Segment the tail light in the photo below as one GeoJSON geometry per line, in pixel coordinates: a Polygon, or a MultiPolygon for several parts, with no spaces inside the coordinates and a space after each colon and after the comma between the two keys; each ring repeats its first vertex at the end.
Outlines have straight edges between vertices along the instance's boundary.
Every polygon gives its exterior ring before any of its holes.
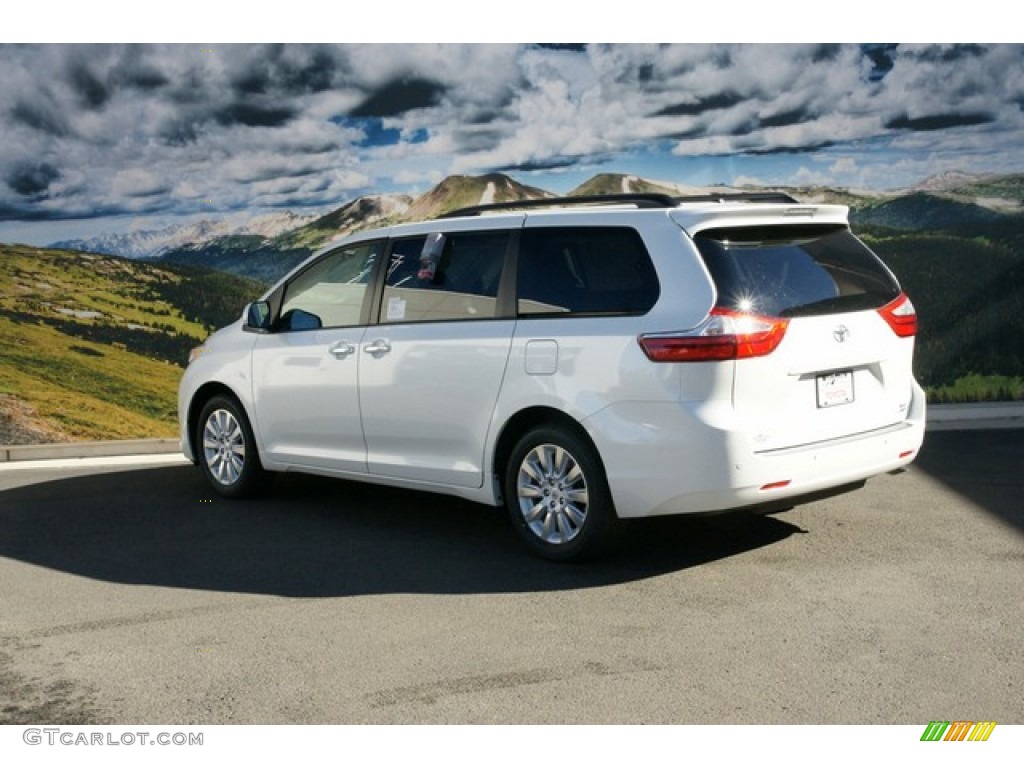
{"type": "Polygon", "coordinates": [[[733,360],[768,355],[778,347],[790,322],[786,319],[748,314],[718,307],[712,309],[707,319],[695,328],[686,331],[664,334],[650,334],[639,337],[638,342],[649,359],[655,362],[699,362],[733,360]]]}
{"type": "Polygon", "coordinates": [[[902,293],[896,299],[878,310],[878,312],[898,337],[910,337],[916,335],[918,328],[917,314],[913,304],[906,294],[902,293]]]}

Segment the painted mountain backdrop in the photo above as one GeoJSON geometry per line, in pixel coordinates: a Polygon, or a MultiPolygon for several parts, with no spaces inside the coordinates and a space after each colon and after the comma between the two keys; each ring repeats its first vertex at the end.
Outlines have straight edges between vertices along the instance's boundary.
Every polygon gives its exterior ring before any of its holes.
{"type": "MultiPolygon", "coordinates": [[[[0,245],[0,443],[174,435],[175,387],[188,352],[213,328],[235,320],[248,300],[322,245],[339,236],[391,222],[427,219],[465,205],[553,196],[551,192],[521,184],[504,174],[449,177],[421,196],[377,195],[360,197],[318,217],[278,214],[235,226],[214,219],[189,227],[56,243],[50,248],[0,245]]],[[[850,206],[852,228],[893,268],[918,308],[921,321],[915,370],[933,399],[1024,399],[1024,175],[977,175],[946,173],[894,194],[823,187],[776,187],[805,202],[835,202],[850,206]]],[[[569,194],[656,192],[677,195],[710,191],[620,174],[598,174],[569,194]]]]}

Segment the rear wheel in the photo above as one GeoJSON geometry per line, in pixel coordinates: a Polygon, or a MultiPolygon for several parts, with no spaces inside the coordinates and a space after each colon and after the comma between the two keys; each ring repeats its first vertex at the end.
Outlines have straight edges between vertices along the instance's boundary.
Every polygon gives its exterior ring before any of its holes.
{"type": "Polygon", "coordinates": [[[197,429],[196,441],[199,463],[207,479],[217,492],[224,496],[237,497],[245,495],[255,490],[263,478],[264,472],[258,456],[252,430],[242,407],[232,398],[225,396],[216,396],[206,403],[201,412],[197,429]]]}
{"type": "Polygon", "coordinates": [[[552,425],[533,429],[521,438],[512,452],[506,469],[504,490],[507,510],[514,528],[532,551],[548,559],[566,561],[583,560],[605,552],[614,543],[623,527],[615,512],[603,467],[596,451],[588,440],[563,427],[552,425]]]}

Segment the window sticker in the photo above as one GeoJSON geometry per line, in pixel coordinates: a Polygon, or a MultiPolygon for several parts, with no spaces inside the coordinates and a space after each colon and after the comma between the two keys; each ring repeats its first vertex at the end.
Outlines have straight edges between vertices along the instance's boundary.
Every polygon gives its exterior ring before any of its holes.
{"type": "Polygon", "coordinates": [[[393,296],[388,299],[386,314],[386,320],[403,320],[406,315],[406,301],[403,297],[393,296]]]}

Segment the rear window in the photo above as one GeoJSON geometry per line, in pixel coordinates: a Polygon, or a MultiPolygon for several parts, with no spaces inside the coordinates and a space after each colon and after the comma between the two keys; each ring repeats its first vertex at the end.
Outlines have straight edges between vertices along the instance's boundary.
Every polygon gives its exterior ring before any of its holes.
{"type": "Polygon", "coordinates": [[[695,242],[716,284],[719,296],[718,306],[744,312],[783,317],[826,314],[880,308],[898,296],[900,289],[890,272],[872,252],[845,227],[830,225],[805,225],[782,227],[749,227],[706,230],[695,237],[695,242]]]}

